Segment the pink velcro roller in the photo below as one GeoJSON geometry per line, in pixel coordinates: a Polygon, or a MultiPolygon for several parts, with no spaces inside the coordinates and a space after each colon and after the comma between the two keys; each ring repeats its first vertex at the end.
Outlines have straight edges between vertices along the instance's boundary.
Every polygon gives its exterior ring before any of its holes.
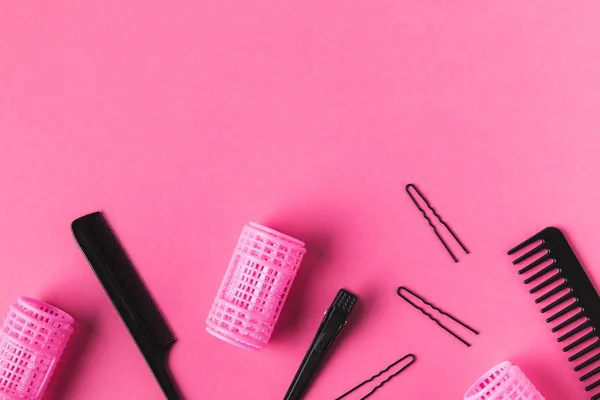
{"type": "Polygon", "coordinates": [[[248,223],[243,229],[225,275],[206,322],[208,332],[220,339],[241,347],[258,350],[268,343],[306,249],[303,242],[256,223],[248,223]]]}
{"type": "Polygon", "coordinates": [[[464,400],[546,400],[525,375],[518,366],[514,366],[509,362],[503,362],[491,369],[478,379],[471,387],[464,396],[464,400]]]}
{"type": "Polygon", "coordinates": [[[74,318],[57,308],[37,300],[25,297],[19,297],[16,303],[11,305],[0,334],[0,400],[14,400],[18,399],[37,400],[41,399],[59,360],[73,331],[74,318]]]}

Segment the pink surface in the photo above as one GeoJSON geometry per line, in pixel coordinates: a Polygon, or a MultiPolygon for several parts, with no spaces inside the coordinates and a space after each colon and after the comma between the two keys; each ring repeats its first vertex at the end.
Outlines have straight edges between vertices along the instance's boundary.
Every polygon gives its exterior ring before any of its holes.
{"type": "Polygon", "coordinates": [[[504,252],[550,223],[565,229],[592,278],[600,284],[600,248],[597,244],[600,195],[597,173],[600,167],[600,3],[596,1],[376,2],[168,1],[46,2],[7,0],[0,2],[0,246],[1,261],[0,304],[6,307],[19,295],[35,296],[67,311],[78,321],[62,371],[52,381],[53,399],[162,399],[159,388],[72,238],[68,225],[76,216],[103,209],[178,336],[170,364],[187,399],[278,399],[283,396],[327,307],[340,286],[355,292],[361,301],[334,353],[306,398],[331,399],[409,351],[419,356],[415,365],[380,391],[377,398],[458,399],[481,373],[505,358],[517,363],[548,400],[585,400],[586,394],[504,252]],[[244,351],[207,335],[203,325],[243,223],[252,219],[306,241],[308,251],[270,344],[261,352],[244,351]],[[427,296],[483,332],[469,350],[395,296],[395,288],[402,283],[427,296]],[[407,182],[416,182],[473,252],[454,265],[404,191],[407,182]]]}

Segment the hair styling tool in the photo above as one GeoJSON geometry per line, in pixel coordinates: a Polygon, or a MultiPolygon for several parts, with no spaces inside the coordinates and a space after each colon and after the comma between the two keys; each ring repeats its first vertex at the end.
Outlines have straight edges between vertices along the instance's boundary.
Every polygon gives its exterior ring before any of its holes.
{"type": "Polygon", "coordinates": [[[404,286],[400,286],[397,290],[397,294],[408,303],[412,306],[420,311],[427,316],[443,329],[449,333],[464,344],[469,347],[472,345],[466,341],[458,335],[444,325],[437,319],[434,317],[423,308],[419,306],[408,298],[403,292],[403,291],[407,292],[411,295],[438,312],[443,315],[451,319],[465,328],[469,330],[479,336],[479,332],[458,319],[429,302],[414,292],[404,286]]]}
{"type": "Polygon", "coordinates": [[[435,234],[454,261],[458,263],[458,260],[431,220],[427,215],[425,210],[420,205],[410,190],[412,188],[414,191],[438,220],[446,229],[460,246],[467,255],[469,251],[451,228],[443,219],[439,213],[431,205],[427,199],[414,184],[411,183],[406,186],[406,191],[415,205],[422,214],[432,228],[435,234]]]}
{"type": "Polygon", "coordinates": [[[338,293],[333,302],[326,312],[319,328],[283,400],[297,400],[301,399],[319,368],[322,364],[327,353],[333,344],[344,325],[357,300],[357,296],[342,288],[338,293]]]}
{"type": "Polygon", "coordinates": [[[222,282],[206,321],[207,332],[224,341],[246,349],[258,350],[268,343],[306,250],[303,242],[264,226],[252,222],[244,226],[222,282]]]}
{"type": "MultiPolygon", "coordinates": [[[[584,270],[562,232],[554,227],[548,227],[509,251],[507,254],[511,255],[539,241],[541,243],[512,262],[516,265],[526,260],[533,259],[531,263],[518,271],[519,274],[537,271],[524,280],[524,284],[537,283],[529,292],[541,294],[534,302],[539,303],[548,299],[553,301],[541,309],[542,314],[553,310],[554,314],[547,318],[545,322],[550,323],[574,311],[574,315],[552,328],[552,332],[561,331],[569,326],[575,326],[558,338],[558,342],[564,342],[571,338],[575,335],[586,330],[590,331],[564,347],[562,351],[567,352],[587,343],[586,347],[569,357],[570,363],[579,360],[574,370],[579,371],[590,366],[600,360],[600,354],[594,354],[594,350],[600,348],[600,342],[598,332],[600,328],[600,297],[584,270]],[[550,289],[553,284],[559,285],[550,289]],[[548,290],[541,295],[543,289],[548,290]]],[[[594,369],[580,377],[580,381],[585,381],[600,373],[600,364],[594,369]]],[[[586,386],[586,391],[591,391],[600,385],[600,378],[586,386]]],[[[600,392],[592,397],[592,400],[600,399],[600,392]]]]}
{"type": "Polygon", "coordinates": [[[11,305],[4,321],[3,327],[0,333],[0,399],[5,400],[12,399],[41,400],[72,334],[74,321],[72,317],[63,311],[50,305],[34,299],[25,297],[19,297],[16,303],[11,305]]]}
{"type": "Polygon", "coordinates": [[[513,365],[509,362],[503,362],[491,369],[479,378],[471,387],[464,396],[464,400],[545,400],[544,398],[518,366],[513,365]]]}
{"type": "Polygon", "coordinates": [[[141,352],[168,400],[177,400],[181,398],[173,382],[167,369],[167,355],[175,340],[174,336],[143,283],[130,260],[104,217],[99,211],[79,218],[72,223],[72,229],[74,237],[141,352]]]}
{"type": "Polygon", "coordinates": [[[407,364],[403,365],[400,369],[392,374],[371,390],[371,391],[361,398],[361,400],[365,400],[371,396],[379,389],[409,367],[416,361],[416,357],[412,354],[408,354],[398,360],[395,361],[384,369],[379,372],[363,382],[359,384],[342,395],[335,400],[340,400],[345,397],[387,372],[394,367],[399,364],[406,360],[410,360],[407,364]]]}

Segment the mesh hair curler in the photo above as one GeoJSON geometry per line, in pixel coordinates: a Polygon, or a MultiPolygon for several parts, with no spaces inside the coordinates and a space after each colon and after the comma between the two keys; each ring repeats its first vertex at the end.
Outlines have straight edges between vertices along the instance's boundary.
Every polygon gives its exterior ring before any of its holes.
{"type": "Polygon", "coordinates": [[[268,343],[305,252],[304,243],[296,239],[255,223],[248,223],[243,229],[225,275],[206,322],[208,332],[218,338],[240,347],[258,350],[268,343]]]}
{"type": "Polygon", "coordinates": [[[74,318],[57,308],[37,300],[25,297],[19,297],[16,303],[11,305],[0,334],[0,400],[15,400],[19,399],[36,400],[41,399],[59,360],[73,331],[74,318]]]}
{"type": "Polygon", "coordinates": [[[509,362],[503,362],[494,367],[479,378],[471,387],[464,396],[464,400],[546,400],[525,375],[518,366],[514,366],[509,362]]]}

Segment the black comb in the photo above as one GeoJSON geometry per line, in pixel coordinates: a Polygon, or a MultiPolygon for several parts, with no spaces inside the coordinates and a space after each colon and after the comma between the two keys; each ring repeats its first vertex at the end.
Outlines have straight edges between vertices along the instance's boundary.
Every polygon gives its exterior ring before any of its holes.
{"type": "Polygon", "coordinates": [[[99,211],[79,218],[72,223],[72,229],[74,237],[120,316],[145,359],[168,400],[177,400],[182,399],[171,378],[167,368],[167,353],[175,342],[175,338],[117,238],[104,217],[99,211]]]}
{"type": "MultiPolygon", "coordinates": [[[[544,313],[554,310],[554,314],[547,318],[545,322],[550,323],[571,312],[575,311],[574,315],[563,322],[553,327],[551,332],[557,332],[569,327],[573,327],[568,331],[558,338],[558,342],[564,342],[586,329],[591,328],[590,332],[573,341],[563,348],[564,353],[586,343],[587,347],[568,358],[570,362],[578,361],[573,370],[579,371],[594,364],[600,360],[600,354],[593,355],[589,354],[600,347],[598,332],[600,325],[600,297],[588,277],[562,232],[554,227],[548,227],[509,251],[507,254],[511,255],[539,241],[541,243],[512,262],[516,265],[533,257],[533,262],[519,270],[519,275],[530,271],[535,273],[525,280],[525,284],[536,283],[530,291],[531,295],[540,292],[540,296],[535,300],[536,304],[551,298],[552,302],[540,310],[544,313]],[[553,284],[559,285],[541,295],[541,291],[553,284]]],[[[581,377],[579,381],[586,381],[600,373],[600,365],[581,377]]],[[[600,378],[586,386],[586,391],[591,391],[600,386],[600,378]]],[[[590,398],[594,400],[600,399],[600,392],[590,398]]]]}

